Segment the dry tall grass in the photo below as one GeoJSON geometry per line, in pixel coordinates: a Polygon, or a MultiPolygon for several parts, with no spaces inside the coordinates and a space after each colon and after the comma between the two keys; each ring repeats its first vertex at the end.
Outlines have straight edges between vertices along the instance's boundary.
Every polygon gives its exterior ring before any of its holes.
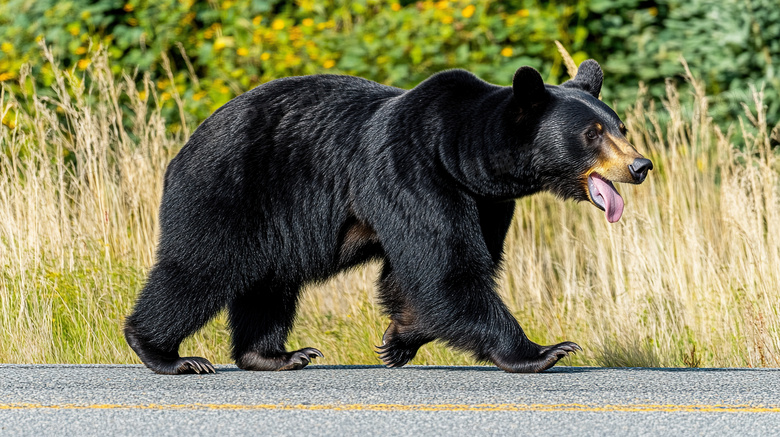
{"type": "MultiPolygon", "coordinates": [[[[624,118],[635,146],[653,160],[655,168],[642,186],[622,186],[627,210],[621,222],[610,226],[598,209],[586,204],[564,203],[545,194],[518,201],[517,218],[510,231],[501,286],[504,298],[532,339],[545,343],[573,339],[585,350],[567,363],[618,366],[780,366],[780,238],[780,204],[778,200],[778,160],[770,145],[758,90],[737,130],[750,122],[758,129],[744,129],[748,147],[741,151],[707,117],[707,98],[691,76],[695,88],[694,104],[684,106],[671,83],[661,109],[641,99],[624,118]]],[[[58,72],[52,99],[35,92],[13,97],[4,87],[0,100],[0,115],[6,122],[0,129],[0,245],[0,362],[32,362],[115,363],[138,362],[121,336],[121,325],[153,261],[159,201],[165,165],[186,138],[168,133],[158,107],[154,84],[143,80],[141,90],[128,76],[116,83],[104,58],[98,57],[86,72],[88,80],[74,72],[58,72]]],[[[379,342],[385,323],[372,293],[378,266],[369,265],[307,290],[290,346],[318,346],[326,355],[325,363],[379,363],[371,347],[379,342]]],[[[185,352],[202,354],[218,362],[230,362],[224,316],[184,344],[185,352]]],[[[415,363],[470,364],[470,358],[435,344],[423,347],[415,363]]]]}

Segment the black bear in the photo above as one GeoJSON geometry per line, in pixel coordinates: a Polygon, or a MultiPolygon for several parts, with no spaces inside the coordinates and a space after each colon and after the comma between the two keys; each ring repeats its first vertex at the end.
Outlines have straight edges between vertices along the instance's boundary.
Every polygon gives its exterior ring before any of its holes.
{"type": "Polygon", "coordinates": [[[545,85],[538,71],[527,66],[516,71],[511,87],[494,86],[461,69],[438,73],[408,91],[354,77],[330,75],[285,78],[268,82],[228,102],[202,123],[167,168],[160,211],[160,237],[157,260],[125,326],[125,338],[147,367],[160,374],[215,372],[213,365],[202,357],[179,357],[179,344],[227,306],[232,337],[232,355],[239,368],[250,370],[301,369],[321,353],[312,347],[290,352],[284,346],[294,320],[301,286],[373,259],[383,263],[377,292],[390,321],[378,351],[386,366],[404,366],[424,344],[437,338],[509,372],[538,372],[550,368],[561,358],[581,348],[571,341],[545,347],[531,342],[496,293],[496,277],[502,261],[504,240],[515,210],[514,199],[545,190],[567,199],[586,200],[603,210],[611,223],[621,218],[623,201],[611,182],[641,183],[653,165],[626,141],[624,125],[614,111],[598,99],[604,75],[595,60],[583,61],[575,78],[559,86],[545,85]]]}

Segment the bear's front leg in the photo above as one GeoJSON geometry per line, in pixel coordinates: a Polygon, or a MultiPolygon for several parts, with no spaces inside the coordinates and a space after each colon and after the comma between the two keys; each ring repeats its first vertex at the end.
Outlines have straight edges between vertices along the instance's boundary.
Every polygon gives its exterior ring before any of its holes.
{"type": "MultiPolygon", "coordinates": [[[[503,370],[512,373],[537,373],[551,368],[561,359],[565,357],[570,353],[575,353],[582,350],[575,342],[564,342],[549,346],[544,346],[531,342],[525,335],[521,335],[523,346],[512,348],[508,350],[494,350],[487,353],[487,358],[503,370]]],[[[417,319],[412,323],[405,323],[405,319],[399,319],[393,318],[382,338],[382,346],[378,347],[379,357],[387,367],[401,367],[413,359],[420,347],[436,338],[428,335],[425,330],[418,326],[417,319]]],[[[477,352],[478,357],[484,355],[477,352]]]]}
{"type": "Polygon", "coordinates": [[[539,345],[529,340],[496,291],[497,264],[485,242],[476,212],[472,215],[467,207],[458,209],[458,214],[443,218],[433,216],[427,227],[409,230],[409,226],[382,242],[386,252],[386,265],[380,284],[380,297],[392,320],[383,337],[380,356],[386,365],[393,367],[401,366],[410,360],[421,345],[434,339],[440,339],[458,349],[472,352],[478,360],[491,361],[507,372],[530,373],[543,371],[553,366],[562,358],[581,349],[576,343],[566,342],[550,346],[539,345]]]}
{"type": "Polygon", "coordinates": [[[440,304],[448,300],[441,299],[439,308],[418,309],[423,303],[410,299],[408,306],[395,308],[391,315],[391,322],[383,335],[382,346],[378,347],[379,356],[387,367],[401,367],[414,358],[419,348],[426,343],[438,338],[459,349],[472,352],[478,359],[491,361],[503,370],[513,373],[532,373],[541,372],[550,368],[567,355],[582,350],[575,342],[564,342],[549,346],[538,345],[530,340],[493,290],[484,291],[482,298],[474,300],[463,299],[461,304],[440,304]],[[450,313],[437,320],[439,316],[450,313]]]}

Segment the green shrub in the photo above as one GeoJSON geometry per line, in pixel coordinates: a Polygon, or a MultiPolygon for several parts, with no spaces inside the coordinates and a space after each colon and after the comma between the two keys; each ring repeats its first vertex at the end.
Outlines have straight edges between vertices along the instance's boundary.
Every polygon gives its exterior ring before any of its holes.
{"type": "Polygon", "coordinates": [[[0,71],[4,80],[14,79],[22,63],[30,62],[39,85],[50,85],[52,78],[50,68],[43,63],[37,41],[44,39],[65,67],[83,71],[98,43],[108,47],[114,70],[149,72],[159,87],[160,99],[169,109],[172,123],[177,121],[173,99],[178,92],[186,103],[188,111],[198,122],[235,95],[266,81],[285,76],[331,72],[358,75],[400,87],[411,87],[438,70],[459,67],[468,68],[491,82],[508,83],[517,65],[528,64],[547,72],[548,80],[557,81],[563,72],[553,41],[562,40],[580,61],[586,58],[585,52],[575,50],[585,44],[585,28],[569,33],[569,22],[585,12],[584,3],[577,8],[553,3],[543,7],[537,2],[516,2],[512,4],[427,1],[404,5],[370,0],[354,2],[331,0],[323,2],[238,0],[217,2],[164,0],[154,1],[90,0],[9,0],[0,6],[0,37],[5,41],[0,56],[0,71]],[[163,69],[163,55],[171,59],[173,74],[169,76],[163,69]]]}
{"type": "Polygon", "coordinates": [[[432,1],[402,2],[325,0],[229,0],[219,1],[179,0],[35,0],[5,0],[0,7],[0,82],[13,83],[23,62],[31,64],[36,84],[44,88],[52,82],[51,68],[43,62],[37,42],[44,39],[64,66],[80,71],[88,65],[97,45],[108,47],[115,74],[123,70],[151,75],[174,131],[180,124],[175,99],[181,97],[192,124],[201,120],[232,97],[266,81],[285,76],[331,72],[357,75],[395,86],[410,88],[434,72],[450,68],[465,68],[494,83],[507,84],[518,65],[530,65],[542,71],[546,80],[555,84],[567,77],[553,42],[560,40],[578,62],[592,56],[601,62],[609,79],[605,84],[604,98],[623,110],[635,101],[638,81],[646,82],[655,97],[663,95],[665,77],[682,77],[682,56],[705,82],[713,99],[712,116],[724,122],[743,112],[739,104],[749,96],[749,84],[765,85],[769,124],[780,116],[780,80],[776,66],[780,64],[780,11],[775,0],[678,0],[648,1],[632,0],[550,1],[517,0],[506,2],[432,1]],[[165,72],[165,57],[171,61],[171,73],[165,72]]]}
{"type": "Polygon", "coordinates": [[[636,0],[595,0],[590,2],[588,24],[589,36],[586,48],[589,54],[599,59],[611,79],[607,85],[611,99],[631,106],[637,82],[644,81],[656,98],[664,95],[664,77],[683,77],[681,59],[685,59],[696,75],[702,79],[711,98],[711,115],[720,122],[731,121],[736,116],[744,113],[740,103],[751,100],[750,83],[757,87],[766,86],[765,102],[768,106],[767,117],[770,122],[777,122],[780,115],[780,8],[776,0],[668,0],[652,2],[636,0]],[[614,86],[616,80],[620,85],[614,86]]]}

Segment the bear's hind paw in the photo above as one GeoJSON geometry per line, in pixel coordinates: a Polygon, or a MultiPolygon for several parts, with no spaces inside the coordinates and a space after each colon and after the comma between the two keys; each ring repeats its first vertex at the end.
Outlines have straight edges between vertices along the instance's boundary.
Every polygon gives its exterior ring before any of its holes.
{"type": "Polygon", "coordinates": [[[325,356],[318,350],[310,347],[301,349],[296,351],[284,353],[278,356],[268,357],[253,351],[244,353],[236,362],[237,366],[243,370],[264,371],[297,370],[304,368],[315,358],[321,358],[325,356]]]}
{"type": "Polygon", "coordinates": [[[154,359],[148,360],[145,364],[156,373],[167,375],[198,374],[217,373],[215,367],[207,359],[199,357],[180,357],[170,360],[155,357],[154,359]]]}
{"type": "Polygon", "coordinates": [[[215,368],[211,362],[204,358],[198,357],[180,357],[177,361],[172,364],[176,374],[188,374],[217,373],[215,368]]]}
{"type": "Polygon", "coordinates": [[[314,348],[305,348],[297,351],[291,352],[286,365],[277,370],[298,370],[307,366],[314,358],[323,358],[324,356],[320,351],[314,348]]]}

